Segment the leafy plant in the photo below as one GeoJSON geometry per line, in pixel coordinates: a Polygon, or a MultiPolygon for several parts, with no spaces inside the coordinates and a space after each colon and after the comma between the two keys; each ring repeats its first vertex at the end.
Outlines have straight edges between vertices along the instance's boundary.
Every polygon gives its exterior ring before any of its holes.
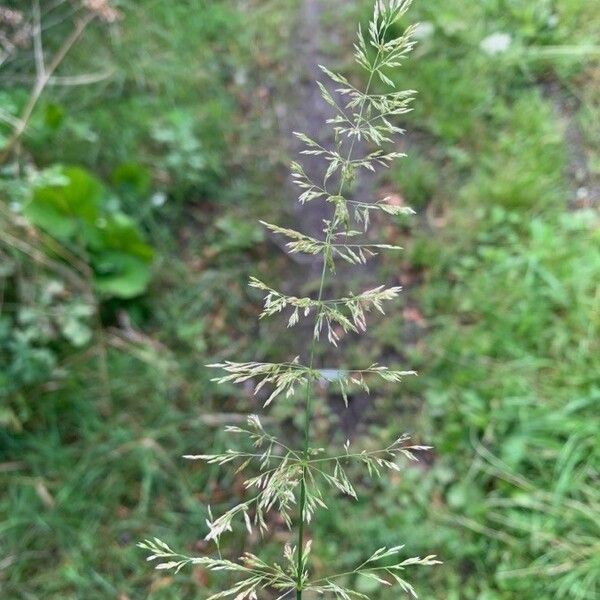
{"type": "Polygon", "coordinates": [[[145,242],[137,225],[126,215],[112,206],[107,192],[99,180],[82,168],[66,167],[54,172],[56,177],[50,182],[34,187],[30,199],[23,208],[24,215],[35,225],[46,231],[61,242],[72,245],[75,249],[88,255],[94,274],[95,289],[103,295],[121,298],[131,298],[144,292],[150,280],[153,249],[145,242]]]}
{"type": "Polygon", "coordinates": [[[354,60],[369,76],[365,90],[358,89],[345,76],[320,67],[334,85],[338,98],[320,81],[321,95],[336,113],[328,122],[334,130],[334,144],[328,148],[301,133],[296,134],[306,147],[301,154],[320,157],[329,165],[322,182],[315,182],[298,162],[292,165],[293,177],[301,190],[300,203],[323,202],[330,206],[332,215],[324,221],[323,236],[316,238],[294,230],[266,223],[266,228],[289,239],[288,252],[314,255],[323,263],[317,298],[291,297],[254,278],[250,284],[266,293],[262,317],[290,310],[288,327],[312,318],[312,341],[304,365],[299,356],[283,363],[225,362],[210,366],[226,372],[215,381],[239,383],[254,382],[256,394],[264,387],[271,388],[264,406],[283,398],[304,397],[304,444],[297,450],[267,431],[257,415],[248,416],[248,427],[230,426],[225,430],[246,440],[253,448],[248,451],[230,449],[222,453],[189,455],[185,458],[221,465],[236,463],[238,472],[257,466],[258,475],[249,475],[243,486],[255,494],[218,517],[209,512],[207,541],[214,541],[220,557],[191,557],[175,551],[159,539],[145,541],[139,546],[150,552],[149,561],[158,561],[157,569],[178,571],[188,565],[199,565],[213,571],[226,571],[237,577],[230,587],[210,598],[255,599],[261,589],[274,589],[281,599],[295,594],[298,600],[307,592],[347,599],[368,597],[353,586],[352,579],[361,576],[381,587],[397,583],[403,591],[416,597],[415,589],[404,578],[405,568],[415,565],[430,566],[438,563],[434,556],[402,558],[403,545],[378,548],[351,571],[314,577],[310,567],[311,542],[305,533],[316,512],[327,508],[327,491],[357,498],[357,491],[347,473],[350,465],[361,464],[371,477],[379,477],[386,471],[400,471],[402,461],[418,460],[416,455],[429,447],[411,444],[409,435],[402,435],[387,447],[375,451],[353,450],[348,440],[339,454],[312,446],[311,433],[315,386],[320,380],[334,381],[347,405],[349,390],[358,389],[369,392],[369,381],[379,378],[396,384],[415,372],[392,370],[378,364],[356,369],[317,369],[316,364],[317,344],[323,335],[336,346],[342,331],[365,332],[368,311],[383,311],[383,303],[395,298],[401,290],[379,286],[359,294],[335,299],[325,299],[328,276],[334,274],[340,260],[353,265],[364,264],[381,250],[400,250],[393,245],[373,243],[366,237],[372,213],[403,215],[413,211],[387,201],[352,200],[348,196],[359,170],[375,171],[377,166],[387,167],[402,154],[386,148],[401,130],[390,121],[409,110],[414,91],[393,91],[382,94],[372,91],[376,80],[393,87],[388,71],[399,67],[414,45],[414,26],[394,38],[392,28],[407,11],[412,0],[377,0],[366,37],[359,28],[354,60]],[[251,533],[255,527],[264,534],[269,529],[268,514],[276,509],[289,529],[297,528],[297,542],[284,545],[283,562],[272,564],[249,552],[235,563],[220,556],[220,538],[240,519],[251,533]],[[378,149],[362,156],[355,156],[357,140],[365,141],[378,149]],[[353,220],[361,229],[351,229],[353,220]]]}
{"type": "MultiPolygon", "coordinates": [[[[114,238],[115,227],[123,226],[118,214],[106,214],[106,223],[102,222],[105,191],[99,181],[81,169],[52,167],[42,171],[36,169],[29,154],[30,144],[47,140],[63,121],[64,113],[61,105],[49,102],[42,111],[41,100],[48,87],[88,83],[87,76],[63,77],[57,74],[65,60],[96,21],[114,22],[120,14],[107,0],[84,1],[75,5],[62,1],[50,4],[32,0],[27,6],[14,9],[0,6],[0,23],[3,29],[0,62],[2,80],[8,82],[0,111],[0,260],[0,423],[18,430],[35,411],[30,401],[42,388],[58,387],[56,383],[67,378],[60,360],[83,349],[99,352],[102,395],[107,398],[106,351],[101,332],[94,347],[90,343],[100,324],[98,303],[94,293],[88,251],[97,261],[107,249],[122,251],[124,246],[109,242],[100,227],[111,231],[108,239],[114,238]],[[33,129],[36,135],[26,137],[33,129]]],[[[129,278],[112,287],[111,294],[123,296],[140,291],[140,283],[134,291],[129,278]]],[[[146,270],[151,251],[137,244],[136,252],[146,270]]],[[[123,269],[113,253],[112,275],[123,269]]],[[[132,253],[128,247],[124,257],[129,258],[132,253]]],[[[95,288],[99,291],[101,282],[97,279],[95,288]]]]}
{"type": "Polygon", "coordinates": [[[0,229],[3,233],[0,246],[0,424],[14,430],[22,427],[35,412],[28,399],[42,385],[51,381],[56,382],[63,378],[64,374],[59,367],[65,349],[73,352],[88,346],[93,337],[97,307],[85,273],[79,269],[85,268],[75,261],[71,264],[59,260],[62,251],[69,257],[67,250],[54,240],[47,239],[20,216],[0,205],[0,229]]]}
{"type": "MultiPolygon", "coordinates": [[[[214,187],[215,182],[221,174],[222,169],[214,149],[206,149],[197,131],[197,117],[188,111],[178,110],[171,113],[165,121],[158,124],[151,131],[152,142],[157,146],[161,156],[161,165],[169,179],[170,187],[174,189],[179,188],[186,191],[197,189],[203,192],[214,187]]],[[[217,115],[216,122],[220,120],[217,115]]]]}

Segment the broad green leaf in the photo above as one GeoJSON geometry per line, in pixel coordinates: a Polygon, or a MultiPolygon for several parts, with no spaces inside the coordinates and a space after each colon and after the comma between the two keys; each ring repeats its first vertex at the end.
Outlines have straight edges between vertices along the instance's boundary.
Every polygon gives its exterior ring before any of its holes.
{"type": "Polygon", "coordinates": [[[138,227],[132,219],[123,213],[116,213],[100,221],[98,225],[97,234],[94,239],[89,241],[90,248],[92,252],[100,252],[104,250],[118,251],[125,254],[129,254],[140,259],[144,262],[150,262],[154,256],[154,251],[144,240],[138,227]]]}
{"type": "Polygon", "coordinates": [[[85,170],[75,167],[63,168],[63,174],[65,178],[64,184],[58,183],[36,188],[30,201],[24,208],[24,214],[33,224],[43,229],[51,235],[61,240],[67,240],[71,238],[86,225],[93,225],[99,216],[104,190],[102,184],[85,170]]]}
{"type": "Polygon", "coordinates": [[[144,292],[149,282],[151,275],[150,265],[154,255],[153,249],[144,241],[140,232],[134,221],[125,215],[119,213],[112,216],[99,226],[96,238],[90,245],[93,266],[96,274],[96,289],[101,293],[123,298],[129,298],[134,297],[144,292]]]}
{"type": "Polygon", "coordinates": [[[151,269],[148,261],[124,252],[108,250],[102,252],[94,258],[93,265],[96,273],[95,286],[99,293],[120,298],[132,298],[144,292],[147,287],[151,277],[151,269]]]}

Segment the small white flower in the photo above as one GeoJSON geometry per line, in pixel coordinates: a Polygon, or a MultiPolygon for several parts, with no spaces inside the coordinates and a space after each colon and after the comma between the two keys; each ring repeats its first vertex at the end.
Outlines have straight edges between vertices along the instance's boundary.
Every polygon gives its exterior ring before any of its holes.
{"type": "Polygon", "coordinates": [[[166,203],[167,197],[165,193],[163,192],[158,192],[154,194],[153,194],[151,198],[151,202],[152,206],[157,207],[161,207],[166,203]]]}
{"type": "Polygon", "coordinates": [[[510,48],[512,41],[512,37],[510,34],[501,32],[496,32],[483,39],[480,44],[480,48],[489,55],[494,56],[505,52],[510,48]]]}

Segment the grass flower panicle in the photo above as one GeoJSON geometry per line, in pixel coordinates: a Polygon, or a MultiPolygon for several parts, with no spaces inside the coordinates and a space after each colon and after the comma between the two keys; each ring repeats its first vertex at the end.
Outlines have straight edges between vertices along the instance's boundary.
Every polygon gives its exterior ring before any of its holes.
{"type": "Polygon", "coordinates": [[[383,586],[397,584],[404,593],[416,597],[416,591],[403,576],[407,567],[438,565],[435,556],[404,558],[404,546],[381,547],[352,571],[315,577],[310,566],[311,541],[306,539],[306,529],[317,510],[326,510],[328,490],[355,498],[359,494],[348,473],[348,465],[361,464],[371,477],[380,477],[386,471],[400,471],[403,463],[417,460],[417,454],[430,447],[410,444],[409,435],[401,435],[388,447],[375,451],[353,451],[348,440],[338,455],[310,445],[314,385],[324,381],[337,386],[347,405],[349,389],[357,388],[369,393],[369,380],[375,378],[398,384],[404,377],[416,375],[415,371],[397,371],[378,364],[352,370],[315,368],[316,347],[324,332],[330,344],[337,345],[341,331],[359,333],[366,331],[369,312],[384,313],[384,304],[397,298],[402,288],[381,286],[335,299],[325,298],[327,276],[335,272],[338,261],[360,266],[381,251],[401,249],[392,245],[361,241],[370,226],[370,214],[376,212],[391,216],[412,213],[412,209],[395,204],[392,197],[377,201],[356,200],[346,197],[360,170],[374,171],[405,155],[392,150],[393,136],[404,132],[391,121],[410,110],[414,91],[396,91],[388,71],[398,68],[414,46],[415,27],[409,27],[401,36],[393,37],[394,26],[407,11],[412,0],[377,0],[366,34],[359,28],[354,57],[357,65],[365,71],[368,82],[364,90],[357,89],[345,76],[320,67],[330,84],[318,83],[323,100],[333,108],[335,115],[328,122],[334,143],[328,148],[302,133],[294,134],[305,144],[301,154],[319,157],[328,165],[322,182],[313,181],[299,162],[292,163],[292,176],[300,191],[300,203],[327,202],[332,212],[319,238],[295,230],[262,222],[270,231],[288,239],[287,251],[321,257],[322,267],[317,298],[289,296],[252,277],[249,285],[265,293],[261,319],[286,312],[290,328],[307,319],[312,321],[312,341],[306,365],[297,357],[284,363],[228,362],[209,365],[226,373],[214,379],[220,384],[253,382],[255,393],[268,387],[265,407],[281,397],[294,398],[300,390],[304,395],[304,443],[301,449],[293,449],[265,430],[258,415],[248,417],[247,427],[227,426],[227,433],[244,436],[252,449],[248,451],[228,450],[222,453],[189,455],[185,458],[220,465],[235,465],[236,472],[253,471],[243,483],[251,497],[214,519],[209,509],[207,540],[216,542],[239,521],[249,530],[268,531],[267,513],[277,510],[290,530],[296,527],[296,543],[285,544],[282,563],[269,564],[253,554],[245,553],[238,562],[208,557],[190,557],[176,552],[159,539],[148,540],[138,545],[150,553],[148,561],[156,561],[156,569],[178,571],[188,565],[200,565],[211,571],[231,572],[235,581],[229,588],[212,596],[209,600],[232,597],[236,600],[256,599],[260,590],[275,590],[280,599],[295,597],[301,600],[304,591],[341,599],[369,598],[347,584],[359,575],[383,586]],[[359,157],[356,141],[364,141],[376,149],[359,157]],[[393,88],[389,93],[374,93],[375,84],[393,88]],[[352,217],[361,229],[351,229],[352,217]]]}

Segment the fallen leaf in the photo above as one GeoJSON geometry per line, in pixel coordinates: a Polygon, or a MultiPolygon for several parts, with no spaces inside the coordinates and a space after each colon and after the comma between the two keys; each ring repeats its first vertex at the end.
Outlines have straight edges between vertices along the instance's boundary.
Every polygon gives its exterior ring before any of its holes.
{"type": "Polygon", "coordinates": [[[424,317],[417,307],[405,307],[403,310],[403,316],[406,321],[417,324],[420,326],[426,326],[427,323],[424,317]]]}
{"type": "Polygon", "coordinates": [[[170,586],[173,582],[173,577],[160,577],[162,578],[155,579],[150,586],[150,590],[152,593],[170,586]]]}
{"type": "Polygon", "coordinates": [[[204,588],[208,586],[209,579],[207,571],[201,567],[195,567],[192,574],[194,581],[198,587],[204,588]]]}

